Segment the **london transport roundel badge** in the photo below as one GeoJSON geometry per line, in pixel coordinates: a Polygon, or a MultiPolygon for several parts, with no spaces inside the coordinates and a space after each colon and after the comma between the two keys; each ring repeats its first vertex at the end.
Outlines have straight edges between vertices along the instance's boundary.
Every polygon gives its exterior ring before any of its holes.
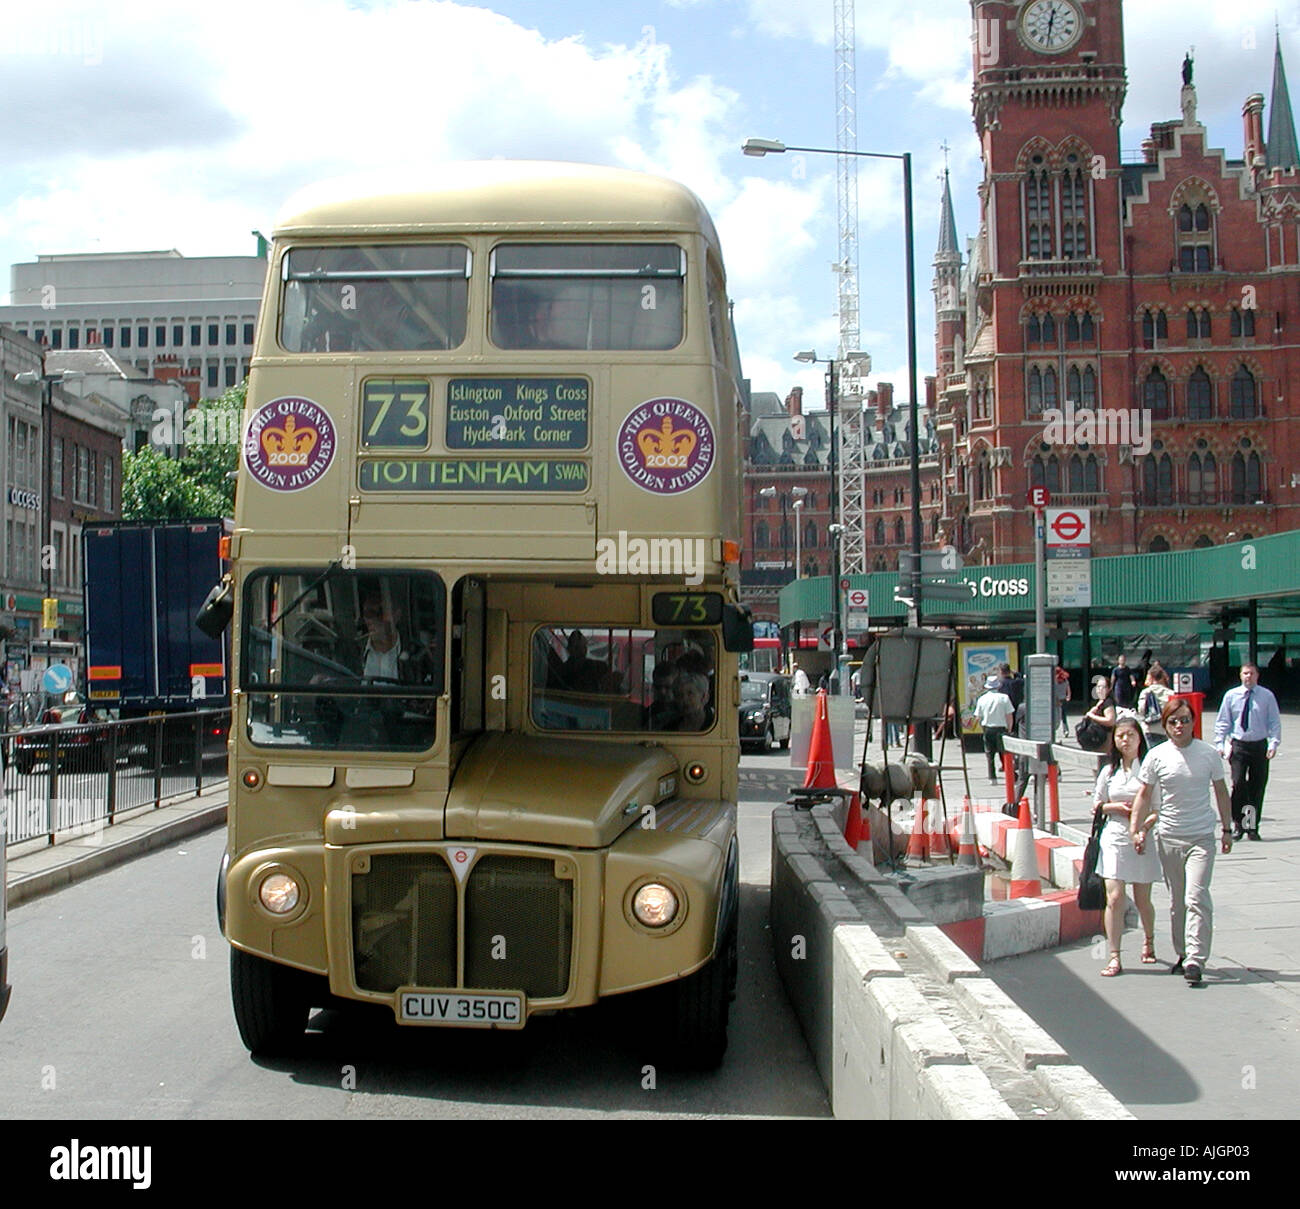
{"type": "Polygon", "coordinates": [[[243,444],[243,458],[248,471],[254,480],[272,491],[293,492],[311,486],[327,471],[334,458],[337,446],[336,428],[330,416],[319,404],[303,397],[281,397],[261,406],[249,422],[243,444]]]}
{"type": "Polygon", "coordinates": [[[709,418],[692,403],[677,398],[655,398],[642,403],[628,415],[619,429],[616,448],[620,465],[628,477],[641,488],[659,495],[670,495],[688,491],[702,481],[711,470],[715,457],[714,431],[709,418]]]}

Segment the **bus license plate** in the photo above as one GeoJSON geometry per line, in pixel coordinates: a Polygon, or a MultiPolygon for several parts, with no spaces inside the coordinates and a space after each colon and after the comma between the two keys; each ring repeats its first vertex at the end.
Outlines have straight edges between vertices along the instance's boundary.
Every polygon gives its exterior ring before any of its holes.
{"type": "Polygon", "coordinates": [[[524,996],[514,993],[483,993],[400,991],[398,995],[398,1019],[399,1023],[466,1027],[520,1029],[525,1025],[524,996]]]}

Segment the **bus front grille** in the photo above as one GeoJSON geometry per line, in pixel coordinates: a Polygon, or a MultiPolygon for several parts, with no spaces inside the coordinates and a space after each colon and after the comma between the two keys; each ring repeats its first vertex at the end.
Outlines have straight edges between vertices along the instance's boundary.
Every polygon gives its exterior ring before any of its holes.
{"type": "Polygon", "coordinates": [[[556,876],[553,859],[487,854],[474,865],[464,891],[464,982],[458,982],[458,899],[456,878],[440,853],[371,854],[368,871],[351,875],[351,913],[354,978],[359,989],[387,994],[403,986],[522,990],[530,998],[557,998],[568,992],[573,921],[573,882],[556,876]]]}

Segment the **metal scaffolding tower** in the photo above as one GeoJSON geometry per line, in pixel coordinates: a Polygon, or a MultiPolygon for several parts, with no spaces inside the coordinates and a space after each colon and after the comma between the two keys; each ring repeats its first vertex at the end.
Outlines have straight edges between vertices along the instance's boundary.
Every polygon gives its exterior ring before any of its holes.
{"type": "Polygon", "coordinates": [[[839,236],[838,287],[839,347],[838,400],[834,401],[838,411],[840,523],[844,526],[841,542],[841,574],[861,574],[866,572],[865,532],[866,528],[864,475],[866,460],[865,426],[868,422],[863,409],[863,388],[857,365],[847,358],[859,350],[858,215],[857,158],[856,107],[855,28],[854,0],[834,0],[837,126],[837,203],[839,236]]]}

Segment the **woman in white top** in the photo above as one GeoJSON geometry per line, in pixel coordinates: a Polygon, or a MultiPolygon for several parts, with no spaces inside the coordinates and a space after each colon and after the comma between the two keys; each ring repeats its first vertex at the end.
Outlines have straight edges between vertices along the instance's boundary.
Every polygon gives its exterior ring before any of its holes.
{"type": "Polygon", "coordinates": [[[1150,885],[1162,875],[1160,861],[1154,852],[1140,854],[1133,849],[1130,833],[1130,820],[1133,802],[1141,786],[1139,772],[1148,747],[1137,716],[1128,711],[1119,711],[1114,729],[1111,762],[1100,771],[1095,788],[1094,803],[1107,817],[1100,838],[1100,852],[1097,872],[1105,880],[1107,899],[1104,911],[1104,923],[1111,958],[1101,973],[1106,978],[1122,973],[1120,950],[1126,910],[1125,885],[1130,882],[1145,937],[1140,959],[1145,964],[1154,964],[1154,911],[1150,885]]]}

